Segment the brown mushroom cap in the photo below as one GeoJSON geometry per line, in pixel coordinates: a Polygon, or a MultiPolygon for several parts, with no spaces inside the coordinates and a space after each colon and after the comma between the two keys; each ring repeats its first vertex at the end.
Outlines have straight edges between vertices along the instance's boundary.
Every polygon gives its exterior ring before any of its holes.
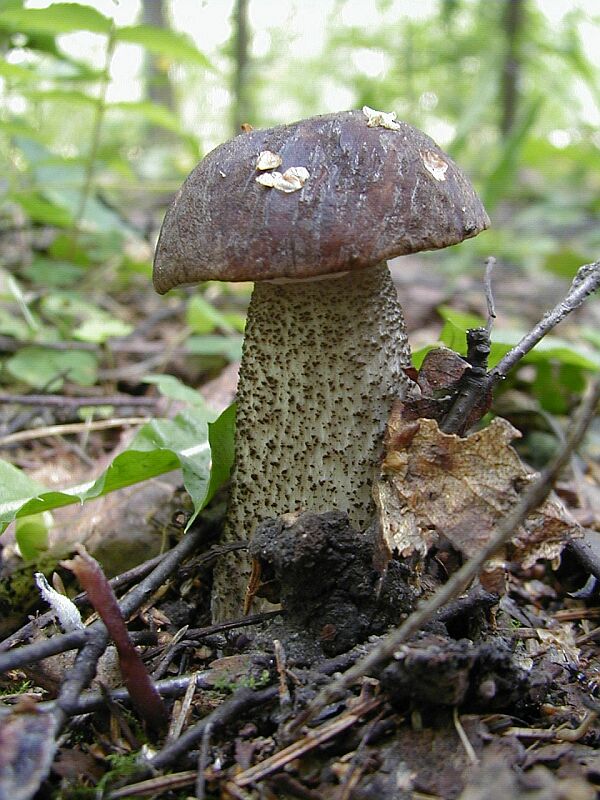
{"type": "Polygon", "coordinates": [[[367,117],[359,110],[319,116],[284,126],[244,133],[217,147],[193,170],[178,193],[165,217],[156,251],[153,277],[156,290],[162,294],[176,286],[209,280],[254,281],[282,278],[299,279],[369,267],[394,256],[446,247],[476,235],[490,225],[488,217],[471,184],[454,163],[426,134],[401,121],[398,130],[367,126],[367,117]],[[282,156],[281,172],[291,167],[305,167],[310,175],[300,190],[286,193],[256,183],[258,154],[265,149],[282,156]]]}

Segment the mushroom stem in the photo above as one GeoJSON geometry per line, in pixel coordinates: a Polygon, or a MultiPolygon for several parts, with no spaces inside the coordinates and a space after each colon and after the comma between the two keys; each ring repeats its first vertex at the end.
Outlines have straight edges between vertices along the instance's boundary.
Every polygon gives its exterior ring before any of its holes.
{"type": "MultiPolygon", "coordinates": [[[[393,400],[404,395],[407,383],[403,370],[411,361],[402,312],[387,265],[383,262],[374,267],[310,281],[257,283],[250,303],[238,389],[238,403],[235,465],[224,541],[251,537],[257,525],[266,518],[301,510],[320,512],[335,509],[347,512],[352,525],[361,531],[368,526],[374,509],[370,488],[381,457],[385,425],[393,400]]],[[[213,595],[213,618],[218,621],[239,614],[249,574],[249,562],[238,553],[217,563],[213,595]]]]}

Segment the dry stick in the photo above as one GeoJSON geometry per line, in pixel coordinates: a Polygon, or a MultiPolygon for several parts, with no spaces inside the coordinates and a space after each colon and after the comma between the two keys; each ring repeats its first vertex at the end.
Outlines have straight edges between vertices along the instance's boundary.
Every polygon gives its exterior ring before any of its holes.
{"type": "Polygon", "coordinates": [[[545,336],[570,313],[576,309],[592,294],[600,289],[600,260],[580,267],[565,298],[558,303],[551,311],[547,312],[537,325],[530,332],[526,334],[516,346],[510,350],[490,372],[489,376],[494,384],[505,377],[512,368],[545,336]]]}
{"type": "Polygon", "coordinates": [[[461,593],[469,583],[478,576],[487,561],[509,541],[514,532],[531,512],[549,495],[554,481],[567,463],[575,449],[581,441],[591,421],[600,398],[600,376],[592,383],[581,404],[563,445],[550,463],[530,486],[516,505],[493,530],[493,534],[488,544],[469,560],[442,586],[427,600],[422,602],[401,626],[390,633],[365,657],[348,670],[338,679],[322,690],[307,708],[290,726],[290,731],[295,731],[318,713],[327,705],[343,696],[344,691],[368,674],[380,668],[391,659],[399,646],[434,618],[436,612],[461,593]]]}
{"type": "Polygon", "coordinates": [[[18,394],[0,393],[0,404],[6,404],[75,409],[84,407],[109,406],[154,407],[160,402],[161,398],[157,397],[137,397],[125,395],[89,396],[69,396],[57,394],[18,394]]]}
{"type": "Polygon", "coordinates": [[[247,711],[270,702],[278,696],[278,686],[274,685],[260,690],[254,690],[245,687],[239,690],[212,712],[195,725],[187,729],[185,733],[176,741],[166,746],[153,757],[147,761],[147,767],[151,770],[161,769],[172,763],[175,759],[189,751],[197,742],[201,741],[208,726],[214,731],[218,730],[247,711]]]}
{"type": "Polygon", "coordinates": [[[88,422],[59,424],[36,428],[31,430],[23,430],[6,436],[0,439],[0,446],[5,446],[10,444],[42,438],[50,436],[72,434],[91,431],[103,430],[132,425],[141,425],[151,421],[150,417],[128,417],[126,418],[115,418],[107,420],[100,420],[88,422]]]}
{"type": "Polygon", "coordinates": [[[486,259],[485,264],[484,286],[487,309],[487,316],[486,331],[489,337],[490,336],[494,320],[496,319],[496,315],[492,285],[492,273],[495,267],[496,263],[495,257],[491,256],[486,259]]]}
{"type": "MultiPolygon", "coordinates": [[[[35,663],[58,654],[83,647],[89,639],[87,630],[83,629],[64,634],[55,635],[50,638],[37,641],[31,644],[16,648],[0,655],[0,675],[14,669],[30,666],[35,663]]],[[[157,634],[150,631],[131,632],[132,641],[137,645],[155,645],[157,641],[157,634]]]]}

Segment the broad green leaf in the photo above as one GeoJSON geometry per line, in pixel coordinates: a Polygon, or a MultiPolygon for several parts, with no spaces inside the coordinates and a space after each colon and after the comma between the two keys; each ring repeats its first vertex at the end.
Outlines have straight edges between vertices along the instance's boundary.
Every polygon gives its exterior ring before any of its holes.
{"type": "Polygon", "coordinates": [[[117,41],[133,43],[143,46],[145,50],[157,55],[165,56],[176,61],[188,61],[199,65],[203,67],[213,69],[212,65],[205,55],[197,49],[190,37],[183,33],[141,24],[137,25],[118,28],[114,34],[117,41]]]}
{"type": "Polygon", "coordinates": [[[109,111],[115,110],[130,114],[136,115],[156,126],[161,127],[177,135],[186,141],[195,150],[197,150],[197,143],[196,139],[182,128],[179,117],[165,107],[158,104],[142,101],[122,101],[110,104],[107,108],[109,111]]]}
{"type": "Polygon", "coordinates": [[[0,484],[2,487],[2,502],[10,502],[28,496],[35,497],[46,489],[43,484],[31,478],[25,473],[6,461],[0,460],[0,484]]]}
{"type": "Polygon", "coordinates": [[[111,31],[112,21],[90,6],[67,2],[56,2],[46,8],[41,9],[27,8],[11,8],[4,10],[0,18],[0,26],[5,29],[28,33],[62,34],[82,30],[107,34],[111,31]]]}
{"type": "Polygon", "coordinates": [[[66,208],[42,198],[38,195],[31,193],[18,193],[11,195],[11,198],[22,207],[31,220],[45,224],[63,228],[70,227],[73,221],[71,214],[66,208]]]}
{"type": "Polygon", "coordinates": [[[43,298],[40,304],[40,309],[46,319],[51,320],[64,337],[72,337],[81,341],[86,341],[94,343],[103,343],[113,337],[129,335],[133,329],[131,325],[121,321],[103,309],[84,299],[77,291],[55,291],[43,298]]]}
{"type": "Polygon", "coordinates": [[[232,410],[228,409],[215,421],[209,432],[209,422],[214,415],[195,409],[172,420],[155,420],[142,427],[127,450],[117,456],[105,472],[95,480],[60,491],[46,489],[9,464],[0,460],[0,480],[3,484],[3,493],[0,502],[0,531],[14,520],[75,503],[88,501],[124,487],[146,480],[182,467],[185,485],[192,498],[196,512],[203,508],[219,486],[228,476],[232,458],[233,438],[232,410]],[[215,452],[218,445],[220,452],[215,452]]]}
{"type": "Polygon", "coordinates": [[[80,103],[94,105],[98,103],[97,99],[93,96],[77,90],[61,89],[33,90],[27,89],[22,91],[24,95],[33,100],[45,102],[63,102],[69,104],[78,104],[80,103]]]}
{"type": "Polygon", "coordinates": [[[6,78],[11,81],[39,81],[39,74],[33,69],[10,63],[0,57],[0,77],[6,78]]]}
{"type": "Polygon", "coordinates": [[[592,261],[594,258],[588,258],[580,253],[568,248],[562,248],[546,256],[544,267],[547,270],[562,277],[573,278],[581,266],[592,261]]]}
{"type": "Polygon", "coordinates": [[[70,261],[53,260],[42,257],[35,257],[31,263],[22,270],[23,274],[32,281],[40,285],[51,287],[64,287],[73,286],[81,280],[84,270],[79,266],[69,262],[70,261]]]}
{"type": "Polygon", "coordinates": [[[203,503],[201,507],[196,506],[193,515],[188,523],[188,529],[202,508],[208,504],[218,490],[229,478],[234,463],[235,451],[235,435],[236,407],[235,402],[221,413],[218,419],[208,425],[209,431],[209,440],[212,456],[212,462],[210,478],[203,503]]]}
{"type": "Polygon", "coordinates": [[[32,333],[31,329],[23,319],[12,314],[5,308],[0,305],[0,334],[11,336],[20,341],[27,341],[30,337],[32,333]]]}
{"type": "Polygon", "coordinates": [[[230,324],[226,317],[200,294],[195,294],[190,299],[187,305],[186,314],[186,322],[195,334],[205,334],[212,333],[216,328],[220,328],[225,331],[231,331],[232,329],[230,324]]]}
{"type": "Polygon", "coordinates": [[[229,336],[207,335],[205,336],[191,336],[187,339],[186,346],[189,353],[193,355],[206,356],[221,356],[231,361],[236,361],[241,358],[242,346],[242,337],[236,336],[229,336]]]}
{"type": "Polygon", "coordinates": [[[72,336],[78,340],[93,343],[102,344],[113,338],[126,336],[133,332],[134,327],[117,319],[105,317],[96,317],[87,320],[73,330],[72,336]]]}
{"type": "Polygon", "coordinates": [[[194,408],[203,409],[207,415],[210,415],[205,401],[202,395],[196,390],[184,384],[174,376],[166,374],[161,375],[148,375],[143,379],[145,383],[156,385],[162,395],[168,398],[176,400],[194,408]]]}
{"type": "Polygon", "coordinates": [[[5,362],[5,368],[16,379],[38,389],[46,389],[50,391],[58,391],[66,380],[85,386],[92,386],[96,382],[97,362],[95,354],[85,351],[72,350],[68,351],[59,351],[36,346],[28,346],[20,350],[5,362]]]}

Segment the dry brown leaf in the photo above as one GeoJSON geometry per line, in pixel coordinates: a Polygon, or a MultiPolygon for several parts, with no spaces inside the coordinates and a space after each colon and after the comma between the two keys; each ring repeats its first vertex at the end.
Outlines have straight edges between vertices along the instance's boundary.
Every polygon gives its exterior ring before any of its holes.
{"type": "MultiPolygon", "coordinates": [[[[405,557],[415,553],[423,557],[441,536],[466,557],[470,557],[489,541],[494,527],[515,503],[534,477],[524,466],[510,442],[521,434],[505,419],[497,418],[488,426],[466,437],[442,433],[434,419],[405,419],[403,403],[399,403],[392,411],[388,425],[386,452],[381,475],[374,488],[374,497],[378,509],[384,543],[391,555],[394,551],[405,557]]],[[[559,555],[566,540],[579,533],[579,527],[556,498],[549,498],[517,531],[508,549],[508,557],[517,560],[526,568],[540,558],[554,559],[559,555]]]]}

